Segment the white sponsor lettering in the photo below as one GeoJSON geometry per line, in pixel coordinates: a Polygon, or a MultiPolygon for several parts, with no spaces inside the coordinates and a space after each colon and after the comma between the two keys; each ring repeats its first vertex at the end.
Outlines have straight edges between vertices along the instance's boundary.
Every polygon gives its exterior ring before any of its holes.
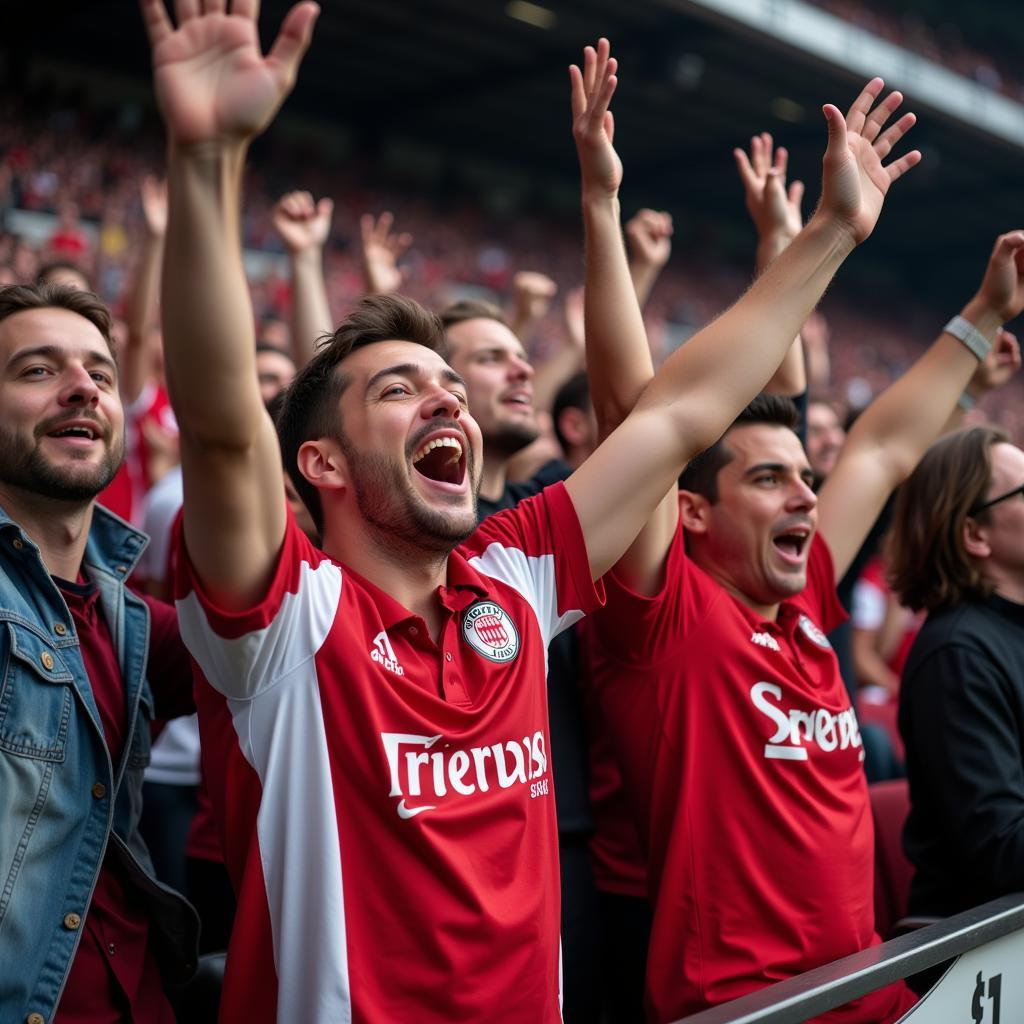
{"type": "Polygon", "coordinates": [[[386,632],[382,630],[374,639],[370,654],[372,660],[381,665],[388,671],[399,676],[404,676],[404,669],[398,661],[386,632]]]}
{"type": "Polygon", "coordinates": [[[775,730],[764,747],[765,759],[794,760],[808,760],[808,750],[804,743],[815,743],[824,753],[862,747],[862,742],[855,713],[851,707],[836,714],[820,707],[807,712],[797,709],[785,710],[770,700],[781,701],[782,689],[777,685],[766,682],[758,682],[749,690],[753,706],[774,724],[775,730]]]}
{"type": "MultiPolygon", "coordinates": [[[[547,774],[548,763],[544,733],[537,731],[531,736],[490,745],[451,750],[447,744],[438,750],[439,735],[432,736],[398,733],[380,733],[389,769],[389,797],[401,797],[397,809],[400,818],[407,819],[426,810],[436,809],[436,804],[408,807],[405,798],[441,799],[451,792],[460,796],[470,796],[478,791],[487,792],[493,783],[503,789],[540,779],[547,774]]],[[[531,796],[546,795],[546,780],[542,790],[531,785],[531,796]]]]}

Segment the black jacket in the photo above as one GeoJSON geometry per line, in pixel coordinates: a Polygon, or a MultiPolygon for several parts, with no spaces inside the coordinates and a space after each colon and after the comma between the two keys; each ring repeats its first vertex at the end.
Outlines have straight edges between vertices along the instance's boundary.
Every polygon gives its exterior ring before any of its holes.
{"type": "Polygon", "coordinates": [[[1024,606],[995,596],[928,617],[910,653],[903,675],[898,722],[906,747],[912,810],[904,831],[904,848],[916,868],[910,896],[910,913],[947,916],[1011,892],[1024,890],[1024,606]]]}

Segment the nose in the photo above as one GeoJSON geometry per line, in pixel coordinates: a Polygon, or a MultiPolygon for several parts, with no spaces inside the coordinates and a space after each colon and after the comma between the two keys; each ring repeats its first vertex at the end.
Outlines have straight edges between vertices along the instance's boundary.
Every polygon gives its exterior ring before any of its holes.
{"type": "Polygon", "coordinates": [[[794,487],[787,504],[790,509],[798,511],[810,511],[816,507],[818,498],[816,494],[806,481],[801,478],[795,482],[794,487]]]}
{"type": "Polygon", "coordinates": [[[461,405],[458,397],[446,388],[438,386],[422,407],[424,418],[443,418],[458,419],[461,414],[461,405]]]}
{"type": "Polygon", "coordinates": [[[58,399],[61,405],[68,406],[81,406],[98,404],[99,386],[84,366],[78,365],[67,368],[58,399]]]}
{"type": "Polygon", "coordinates": [[[515,380],[531,380],[534,376],[535,372],[533,366],[526,357],[517,354],[513,354],[510,361],[510,376],[515,380]]]}

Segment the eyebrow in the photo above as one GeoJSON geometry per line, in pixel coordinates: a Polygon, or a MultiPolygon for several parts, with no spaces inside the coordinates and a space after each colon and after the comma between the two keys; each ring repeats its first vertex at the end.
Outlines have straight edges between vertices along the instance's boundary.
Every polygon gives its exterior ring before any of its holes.
{"type": "Polygon", "coordinates": [[[530,361],[525,349],[512,349],[499,345],[483,346],[472,353],[473,357],[484,355],[494,355],[505,356],[514,355],[522,361],[526,362],[530,361]]]}
{"type": "MultiPolygon", "coordinates": [[[[789,471],[791,467],[785,463],[775,462],[762,462],[749,467],[743,474],[744,477],[750,477],[759,473],[769,471],[777,473],[784,473],[789,471]]],[[[808,466],[797,470],[800,477],[806,481],[813,478],[813,470],[808,466]]]]}
{"type": "MultiPolygon", "coordinates": [[[[11,358],[9,365],[14,365],[24,360],[40,356],[58,361],[62,360],[67,354],[67,350],[51,345],[43,345],[21,350],[11,358]]],[[[91,351],[85,362],[99,363],[116,372],[117,366],[113,358],[107,354],[91,351]]]]}
{"type": "MultiPolygon", "coordinates": [[[[421,377],[425,375],[422,366],[412,363],[403,363],[384,368],[373,374],[367,382],[365,392],[369,392],[377,383],[390,376],[421,377]]],[[[442,376],[447,383],[459,385],[466,388],[466,380],[450,368],[446,366],[442,372],[442,376]]]]}

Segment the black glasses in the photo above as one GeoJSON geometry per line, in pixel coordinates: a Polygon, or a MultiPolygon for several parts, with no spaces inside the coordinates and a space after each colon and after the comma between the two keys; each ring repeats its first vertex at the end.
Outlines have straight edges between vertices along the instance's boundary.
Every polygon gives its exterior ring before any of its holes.
{"type": "Polygon", "coordinates": [[[1024,495],[1024,483],[1013,489],[986,502],[976,505],[969,511],[968,515],[973,516],[995,505],[1011,498],[1019,494],[1024,495]]]}

